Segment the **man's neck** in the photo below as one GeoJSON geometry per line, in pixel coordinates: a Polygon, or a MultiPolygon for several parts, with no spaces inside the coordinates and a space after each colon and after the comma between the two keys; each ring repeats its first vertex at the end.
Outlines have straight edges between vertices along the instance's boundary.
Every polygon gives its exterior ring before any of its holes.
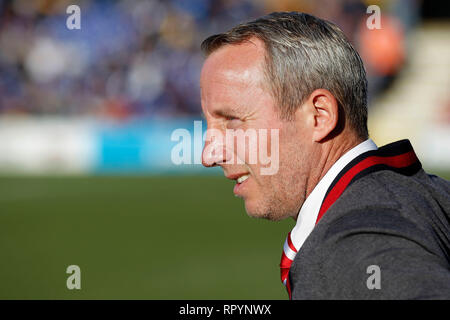
{"type": "Polygon", "coordinates": [[[332,166],[347,152],[365,140],[360,138],[353,135],[344,136],[339,136],[322,143],[318,152],[314,166],[311,171],[307,184],[306,190],[305,199],[309,196],[319,182],[325,175],[332,166]]]}

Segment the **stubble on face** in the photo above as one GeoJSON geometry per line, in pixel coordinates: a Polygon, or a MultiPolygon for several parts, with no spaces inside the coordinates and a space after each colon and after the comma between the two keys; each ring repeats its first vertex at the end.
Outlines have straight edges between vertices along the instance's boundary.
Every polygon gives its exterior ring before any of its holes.
{"type": "MultiPolygon", "coordinates": [[[[306,149],[301,153],[302,147],[300,141],[295,141],[290,128],[285,127],[280,131],[280,157],[279,170],[275,175],[261,176],[261,184],[267,186],[260,189],[262,194],[260,202],[253,206],[248,208],[246,204],[247,213],[253,217],[268,219],[272,221],[278,221],[289,217],[296,218],[301,207],[306,199],[306,188],[308,181],[309,163],[306,149]]],[[[288,127],[294,124],[288,123],[288,127]]]]}

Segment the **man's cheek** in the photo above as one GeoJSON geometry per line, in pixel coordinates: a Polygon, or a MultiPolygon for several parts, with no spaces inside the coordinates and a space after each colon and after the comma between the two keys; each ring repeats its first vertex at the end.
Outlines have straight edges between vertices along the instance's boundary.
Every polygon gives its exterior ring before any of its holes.
{"type": "Polygon", "coordinates": [[[280,146],[279,129],[271,129],[269,130],[261,130],[259,138],[259,161],[261,166],[260,175],[276,175],[279,169],[280,146]]]}

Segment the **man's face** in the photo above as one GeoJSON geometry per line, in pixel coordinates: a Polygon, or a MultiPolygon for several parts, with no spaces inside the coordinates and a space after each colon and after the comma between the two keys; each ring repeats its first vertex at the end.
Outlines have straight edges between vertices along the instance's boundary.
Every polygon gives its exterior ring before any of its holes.
{"type": "Polygon", "coordinates": [[[250,216],[278,220],[291,216],[295,217],[304,201],[308,173],[310,169],[310,157],[305,156],[311,154],[311,135],[308,131],[308,120],[302,118],[302,111],[297,111],[294,121],[280,120],[278,108],[264,76],[264,45],[258,38],[238,45],[227,45],[213,52],[207,59],[203,67],[200,80],[202,109],[207,121],[208,129],[207,139],[202,156],[204,166],[221,166],[227,178],[237,180],[233,192],[244,199],[247,212],[250,216]],[[267,130],[267,143],[263,144],[256,143],[252,144],[247,140],[239,140],[231,142],[225,138],[226,134],[240,129],[246,132],[253,131],[261,142],[262,128],[267,130]],[[264,171],[269,165],[261,160],[262,152],[270,157],[277,170],[264,171]],[[213,139],[220,132],[225,139],[213,139]]]}

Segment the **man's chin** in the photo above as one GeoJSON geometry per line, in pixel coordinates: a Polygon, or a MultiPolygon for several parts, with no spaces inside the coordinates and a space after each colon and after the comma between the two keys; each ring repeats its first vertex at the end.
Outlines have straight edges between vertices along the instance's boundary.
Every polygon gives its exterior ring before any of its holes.
{"type": "Polygon", "coordinates": [[[278,221],[283,219],[283,217],[279,217],[275,212],[258,203],[255,203],[249,200],[245,200],[245,209],[248,215],[249,216],[255,218],[264,219],[272,221],[278,221]]]}

